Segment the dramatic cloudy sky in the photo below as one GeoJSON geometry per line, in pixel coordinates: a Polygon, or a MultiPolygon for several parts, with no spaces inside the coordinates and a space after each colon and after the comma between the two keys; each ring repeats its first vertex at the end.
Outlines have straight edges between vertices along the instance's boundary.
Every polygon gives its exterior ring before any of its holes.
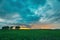
{"type": "Polygon", "coordinates": [[[0,0],[0,25],[5,24],[12,24],[10,23],[15,24],[13,23],[21,24],[21,23],[25,24],[38,23],[60,23],[60,0],[0,0]]]}

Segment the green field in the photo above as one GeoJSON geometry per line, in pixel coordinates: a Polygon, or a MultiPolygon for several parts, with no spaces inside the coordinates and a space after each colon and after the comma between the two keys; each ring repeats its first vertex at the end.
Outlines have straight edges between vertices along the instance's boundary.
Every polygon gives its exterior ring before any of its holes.
{"type": "Polygon", "coordinates": [[[60,40],[60,30],[0,30],[0,40],[60,40]]]}

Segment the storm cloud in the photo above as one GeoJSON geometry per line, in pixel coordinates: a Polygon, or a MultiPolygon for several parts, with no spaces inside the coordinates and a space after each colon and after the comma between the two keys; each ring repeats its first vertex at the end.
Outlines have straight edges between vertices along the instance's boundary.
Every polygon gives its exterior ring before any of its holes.
{"type": "Polygon", "coordinates": [[[34,0],[0,0],[0,23],[26,23],[24,24],[28,23],[26,24],[35,23],[59,23],[60,21],[59,22],[60,18],[60,1],[58,0],[36,0],[38,1],[34,0]]]}

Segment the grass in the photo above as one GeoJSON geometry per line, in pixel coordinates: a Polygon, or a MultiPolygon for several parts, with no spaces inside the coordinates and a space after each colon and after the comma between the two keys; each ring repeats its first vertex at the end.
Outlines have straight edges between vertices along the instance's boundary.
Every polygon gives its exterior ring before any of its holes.
{"type": "Polygon", "coordinates": [[[0,30],[0,40],[60,40],[60,30],[43,30],[41,29],[42,30],[38,29],[32,30],[34,29],[30,30],[0,30]]]}

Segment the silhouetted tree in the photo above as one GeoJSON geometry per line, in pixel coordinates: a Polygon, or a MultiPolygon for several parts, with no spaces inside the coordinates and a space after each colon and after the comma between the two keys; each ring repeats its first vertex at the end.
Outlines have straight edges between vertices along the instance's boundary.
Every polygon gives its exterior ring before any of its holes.
{"type": "Polygon", "coordinates": [[[11,26],[10,29],[13,29],[14,26],[11,26]]]}
{"type": "Polygon", "coordinates": [[[3,26],[2,29],[4,29],[8,30],[9,28],[9,26],[3,26]]]}
{"type": "Polygon", "coordinates": [[[16,26],[15,29],[20,29],[20,26],[16,26]]]}

